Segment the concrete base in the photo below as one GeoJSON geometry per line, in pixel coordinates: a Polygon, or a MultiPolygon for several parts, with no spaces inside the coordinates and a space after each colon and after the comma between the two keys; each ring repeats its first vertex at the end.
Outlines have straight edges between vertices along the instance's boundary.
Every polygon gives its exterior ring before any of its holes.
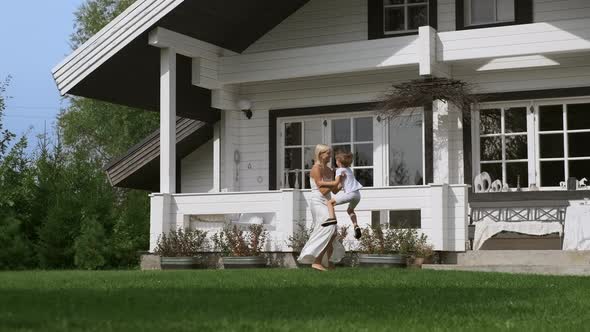
{"type": "Polygon", "coordinates": [[[481,250],[479,251],[470,251],[462,253],[445,253],[442,258],[441,264],[454,264],[470,266],[495,265],[527,265],[550,266],[590,266],[590,251],[573,251],[551,250],[495,250],[485,251],[481,250]]]}
{"type": "Polygon", "coordinates": [[[470,266],[449,264],[443,264],[433,265],[435,264],[422,265],[422,269],[433,270],[456,271],[487,272],[509,273],[518,274],[551,275],[574,276],[590,276],[590,265],[586,266],[577,266],[573,265],[567,266],[563,265],[559,266],[549,265],[483,265],[479,266],[475,265],[470,266]]]}
{"type": "Polygon", "coordinates": [[[590,251],[535,250],[480,250],[478,251],[470,251],[462,253],[445,253],[441,255],[441,264],[435,265],[423,265],[423,269],[440,270],[469,271],[516,273],[554,275],[569,275],[590,276],[590,251]]]}

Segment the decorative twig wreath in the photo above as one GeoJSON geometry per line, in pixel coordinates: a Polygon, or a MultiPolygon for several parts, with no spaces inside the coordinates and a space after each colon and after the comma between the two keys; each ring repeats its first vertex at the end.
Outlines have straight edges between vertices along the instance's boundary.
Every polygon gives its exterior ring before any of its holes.
{"type": "Polygon", "coordinates": [[[440,100],[454,104],[462,112],[464,116],[470,116],[472,108],[477,106],[483,96],[473,94],[473,86],[469,83],[459,80],[444,78],[422,78],[399,84],[393,85],[393,89],[382,99],[380,108],[383,117],[397,117],[408,111],[424,105],[430,103],[435,100],[440,100]]]}

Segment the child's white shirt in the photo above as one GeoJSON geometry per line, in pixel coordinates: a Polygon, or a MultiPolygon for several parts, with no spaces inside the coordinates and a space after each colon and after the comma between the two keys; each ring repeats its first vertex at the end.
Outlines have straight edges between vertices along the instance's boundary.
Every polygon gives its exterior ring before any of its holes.
{"type": "Polygon", "coordinates": [[[348,168],[340,168],[336,169],[336,176],[340,176],[344,173],[346,175],[343,182],[343,188],[344,192],[349,193],[360,190],[363,186],[357,181],[351,168],[347,167],[348,168]]]}

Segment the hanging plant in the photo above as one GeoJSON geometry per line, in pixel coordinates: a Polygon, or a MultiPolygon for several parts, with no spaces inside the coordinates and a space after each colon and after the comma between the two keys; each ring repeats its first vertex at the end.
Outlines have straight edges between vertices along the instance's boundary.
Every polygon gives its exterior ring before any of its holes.
{"type": "Polygon", "coordinates": [[[384,97],[379,108],[383,117],[396,117],[410,110],[430,103],[435,100],[441,100],[445,102],[454,104],[465,116],[469,116],[473,107],[478,105],[483,96],[474,94],[472,85],[464,81],[452,79],[432,77],[417,79],[407,82],[394,85],[392,90],[384,97]]]}

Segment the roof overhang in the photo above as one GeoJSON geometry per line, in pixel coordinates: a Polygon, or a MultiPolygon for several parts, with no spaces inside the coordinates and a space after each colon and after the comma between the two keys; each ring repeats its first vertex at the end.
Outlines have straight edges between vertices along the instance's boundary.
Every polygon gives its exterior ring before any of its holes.
{"type": "MultiPolygon", "coordinates": [[[[109,163],[105,168],[110,184],[116,187],[145,190],[155,192],[159,192],[160,142],[160,132],[157,130],[140,142],[131,148],[123,155],[109,163]]],[[[176,134],[177,166],[180,166],[180,160],[187,156],[203,144],[213,138],[213,126],[203,122],[189,119],[178,118],[176,125],[176,134]]],[[[180,181],[177,181],[177,185],[180,185],[180,181]]],[[[176,175],[180,175],[179,171],[176,175]]]]}
{"type": "MultiPolygon", "coordinates": [[[[60,93],[97,99],[114,103],[158,112],[159,104],[160,50],[148,44],[149,32],[155,28],[160,27],[236,52],[240,53],[267,32],[306,3],[309,0],[218,0],[212,1],[190,0],[138,0],[53,69],[53,75],[60,93]]],[[[210,95],[208,90],[191,84],[191,59],[179,55],[177,94],[177,115],[210,122],[216,117],[210,117],[210,95]]]]}

